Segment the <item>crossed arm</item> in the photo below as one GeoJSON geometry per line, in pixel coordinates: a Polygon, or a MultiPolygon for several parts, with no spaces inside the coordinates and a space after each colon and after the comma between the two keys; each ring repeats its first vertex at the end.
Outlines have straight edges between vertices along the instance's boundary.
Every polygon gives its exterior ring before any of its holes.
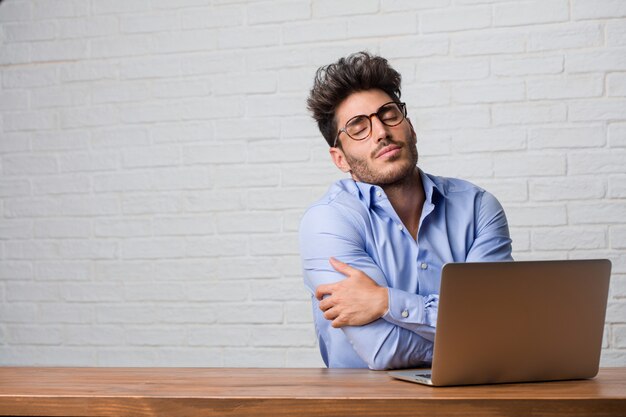
{"type": "MultiPolygon", "coordinates": [[[[330,321],[333,328],[340,329],[341,333],[323,330],[321,336],[325,345],[321,350],[326,350],[329,357],[338,356],[337,349],[345,347],[341,332],[350,343],[347,348],[352,350],[372,369],[385,369],[415,366],[432,359],[432,342],[414,332],[381,318],[388,309],[389,289],[383,272],[365,250],[365,244],[357,226],[350,220],[346,221],[345,214],[332,207],[321,205],[308,211],[302,221],[300,231],[305,284],[315,298],[314,303],[324,314],[315,317],[317,329],[327,329],[324,320],[330,321]]],[[[410,295],[414,297],[422,297],[416,294],[410,295]]]]}
{"type": "Polygon", "coordinates": [[[331,257],[329,261],[333,268],[345,276],[343,280],[334,283],[318,285],[314,294],[319,302],[319,307],[324,313],[324,318],[331,321],[332,328],[340,328],[346,326],[360,326],[368,324],[382,317],[388,309],[388,288],[379,285],[363,272],[331,257]]]}

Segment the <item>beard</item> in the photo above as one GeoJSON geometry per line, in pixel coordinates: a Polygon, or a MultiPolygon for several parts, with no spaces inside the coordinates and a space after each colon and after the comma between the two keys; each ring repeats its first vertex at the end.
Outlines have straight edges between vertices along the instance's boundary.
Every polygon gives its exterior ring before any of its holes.
{"type": "Polygon", "coordinates": [[[402,144],[387,138],[381,142],[377,148],[371,153],[369,159],[355,157],[344,153],[347,161],[350,166],[350,171],[354,179],[358,181],[381,186],[392,186],[403,182],[410,177],[415,172],[418,159],[418,152],[416,146],[416,139],[414,135],[411,135],[411,139],[402,144]],[[402,154],[387,161],[392,165],[376,171],[369,161],[374,160],[378,152],[384,147],[390,144],[397,145],[408,150],[408,157],[403,158],[402,154]]]}

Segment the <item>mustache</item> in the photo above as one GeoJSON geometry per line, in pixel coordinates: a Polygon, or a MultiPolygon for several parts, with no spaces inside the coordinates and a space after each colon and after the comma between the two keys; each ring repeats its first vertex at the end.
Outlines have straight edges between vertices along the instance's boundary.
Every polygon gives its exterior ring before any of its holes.
{"type": "Polygon", "coordinates": [[[376,148],[371,154],[371,158],[374,159],[379,152],[385,147],[391,145],[395,145],[400,147],[404,146],[402,144],[393,140],[389,138],[384,138],[379,144],[376,148]]]}

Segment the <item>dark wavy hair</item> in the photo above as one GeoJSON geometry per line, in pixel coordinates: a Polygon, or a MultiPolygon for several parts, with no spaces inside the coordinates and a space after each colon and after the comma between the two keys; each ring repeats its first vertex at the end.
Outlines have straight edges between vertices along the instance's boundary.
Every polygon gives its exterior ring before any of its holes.
{"type": "Polygon", "coordinates": [[[401,84],[401,75],[389,65],[387,59],[365,52],[359,52],[340,59],[336,62],[319,68],[316,73],[313,87],[307,100],[307,107],[318,125],[320,131],[329,145],[333,146],[337,130],[337,123],[335,117],[335,112],[340,103],[351,94],[355,92],[373,89],[379,89],[385,92],[395,101],[399,101],[401,94],[400,88],[401,84]]]}

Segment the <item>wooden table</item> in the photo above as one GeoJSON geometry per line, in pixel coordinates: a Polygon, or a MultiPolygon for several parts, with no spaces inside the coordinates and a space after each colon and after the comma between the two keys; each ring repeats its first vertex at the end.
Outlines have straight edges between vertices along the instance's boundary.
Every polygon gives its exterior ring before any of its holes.
{"type": "Polygon", "coordinates": [[[626,416],[626,368],[603,368],[595,379],[590,380],[460,387],[433,388],[392,379],[384,372],[361,370],[213,368],[56,368],[0,367],[0,415],[27,416],[230,416],[421,416],[569,416],[626,416]]]}

